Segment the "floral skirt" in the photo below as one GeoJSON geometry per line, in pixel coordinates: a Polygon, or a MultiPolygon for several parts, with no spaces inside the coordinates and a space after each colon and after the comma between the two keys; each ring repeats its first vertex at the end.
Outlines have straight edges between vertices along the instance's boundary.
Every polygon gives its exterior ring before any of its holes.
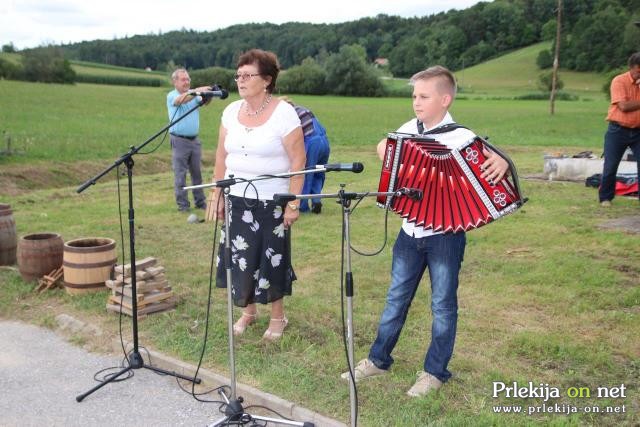
{"type": "MultiPolygon", "coordinates": [[[[272,201],[260,201],[233,196],[229,196],[231,211],[230,233],[232,294],[235,305],[242,307],[255,303],[267,304],[280,299],[286,295],[291,295],[293,280],[297,280],[291,266],[290,243],[289,232],[284,229],[283,218],[283,209],[272,201]]],[[[226,237],[223,224],[217,260],[217,274],[216,287],[223,288],[227,287],[226,268],[224,258],[226,237]]]]}

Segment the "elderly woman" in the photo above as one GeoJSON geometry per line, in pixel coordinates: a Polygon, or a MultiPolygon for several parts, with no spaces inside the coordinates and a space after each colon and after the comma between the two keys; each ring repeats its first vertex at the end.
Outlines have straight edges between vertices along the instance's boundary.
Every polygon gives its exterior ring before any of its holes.
{"type": "MultiPolygon", "coordinates": [[[[231,239],[232,291],[235,305],[243,307],[242,315],[233,327],[235,336],[242,334],[257,318],[257,304],[271,304],[270,324],[262,338],[275,341],[281,337],[288,322],[284,312],[283,296],[291,294],[294,275],[284,233],[299,217],[299,201],[290,202],[283,208],[272,201],[275,193],[287,193],[300,194],[305,177],[301,175],[287,179],[279,178],[256,181],[250,184],[239,183],[230,187],[229,197],[231,209],[230,236],[222,236],[231,239]]],[[[230,104],[223,112],[216,155],[214,178],[217,181],[229,177],[249,179],[257,176],[303,170],[305,163],[305,151],[300,120],[293,106],[272,96],[279,71],[279,63],[274,53],[253,48],[239,57],[235,78],[241,99],[230,104]]],[[[222,256],[218,258],[217,287],[226,287],[226,270],[222,256]]],[[[224,218],[223,202],[216,202],[222,197],[221,189],[215,188],[211,202],[216,204],[218,217],[224,218]]]]}

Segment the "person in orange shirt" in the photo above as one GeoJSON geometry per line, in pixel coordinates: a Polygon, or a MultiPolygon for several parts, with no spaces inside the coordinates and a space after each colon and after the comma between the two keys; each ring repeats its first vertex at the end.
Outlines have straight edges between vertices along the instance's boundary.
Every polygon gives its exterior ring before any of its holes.
{"type": "Polygon", "coordinates": [[[604,161],[601,185],[599,191],[599,200],[602,207],[609,207],[615,195],[615,186],[617,171],[625,150],[630,146],[638,165],[638,172],[640,181],[640,51],[630,56],[628,61],[629,71],[616,76],[612,81],[610,88],[611,101],[606,119],[609,123],[604,142],[604,161]]]}

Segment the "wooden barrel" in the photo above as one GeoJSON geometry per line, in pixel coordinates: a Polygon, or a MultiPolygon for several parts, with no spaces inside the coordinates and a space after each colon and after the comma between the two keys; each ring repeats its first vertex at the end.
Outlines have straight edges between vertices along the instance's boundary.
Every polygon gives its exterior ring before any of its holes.
{"type": "Polygon", "coordinates": [[[63,240],[59,233],[39,233],[23,236],[18,242],[17,257],[20,274],[25,281],[33,281],[61,267],[63,259],[63,240]]]}
{"type": "Polygon", "coordinates": [[[106,289],[105,281],[112,278],[114,267],[117,261],[116,254],[116,245],[114,239],[104,238],[83,238],[66,242],[64,245],[63,268],[64,272],[64,285],[67,292],[71,294],[78,294],[98,291],[106,289]]]}
{"type": "Polygon", "coordinates": [[[10,205],[0,203],[0,265],[12,265],[16,264],[17,256],[17,236],[15,223],[10,205]]]}

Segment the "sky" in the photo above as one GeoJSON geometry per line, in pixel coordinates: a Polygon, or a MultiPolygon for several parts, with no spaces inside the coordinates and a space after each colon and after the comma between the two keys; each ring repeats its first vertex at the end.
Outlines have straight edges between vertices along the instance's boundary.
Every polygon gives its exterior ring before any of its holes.
{"type": "Polygon", "coordinates": [[[12,43],[18,50],[48,44],[57,44],[104,39],[108,40],[143,34],[156,34],[183,29],[201,31],[212,31],[237,24],[272,22],[276,24],[287,22],[335,23],[355,20],[363,17],[374,16],[380,13],[405,17],[424,16],[452,9],[464,9],[478,2],[473,0],[323,0],[316,2],[300,0],[238,0],[232,1],[198,0],[0,0],[0,45],[12,43]]]}

